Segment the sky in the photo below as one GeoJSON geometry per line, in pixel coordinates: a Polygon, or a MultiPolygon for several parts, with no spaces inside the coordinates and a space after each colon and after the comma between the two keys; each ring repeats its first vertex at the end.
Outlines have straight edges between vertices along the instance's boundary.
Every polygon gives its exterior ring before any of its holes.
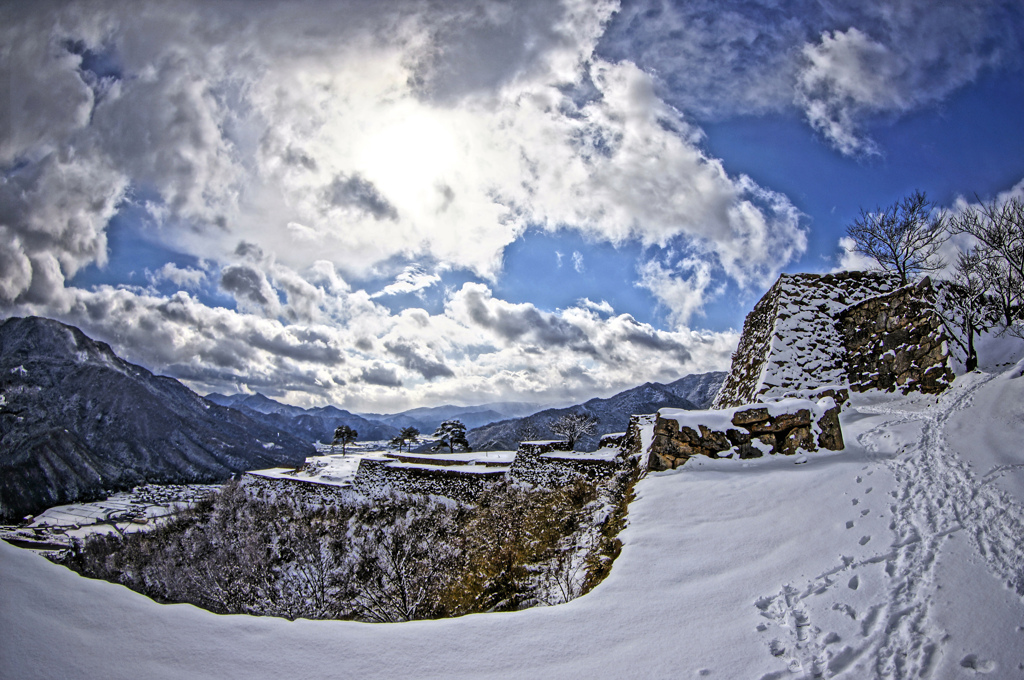
{"type": "Polygon", "coordinates": [[[566,404],[692,373],[727,369],[746,313],[781,273],[863,267],[843,237],[857,215],[920,189],[942,209],[1024,193],[1024,7],[1014,1],[896,0],[892,2],[442,1],[138,2],[10,2],[0,5],[0,190],[0,316],[43,315],[76,325],[126,358],[202,392],[257,392],[304,407],[331,404],[358,411],[391,412],[419,406],[517,401],[566,404]]]}

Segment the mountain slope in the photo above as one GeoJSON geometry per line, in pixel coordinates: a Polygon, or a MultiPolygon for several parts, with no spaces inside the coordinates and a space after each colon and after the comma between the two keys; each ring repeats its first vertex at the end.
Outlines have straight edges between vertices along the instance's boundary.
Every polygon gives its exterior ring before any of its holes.
{"type": "Polygon", "coordinates": [[[297,464],[313,452],[311,447],[289,435],[255,422],[239,412],[206,401],[174,379],[155,375],[116,356],[107,344],[93,341],[76,328],[51,320],[32,317],[10,318],[0,324],[0,517],[15,518],[48,507],[148,481],[170,483],[220,480],[245,469],[297,464]]]}
{"type": "Polygon", "coordinates": [[[523,418],[505,420],[473,429],[466,435],[474,450],[500,450],[515,449],[522,440],[558,438],[550,429],[550,423],[562,415],[585,412],[598,417],[596,433],[581,438],[576,447],[582,450],[595,449],[602,434],[625,431],[631,414],[652,413],[663,407],[694,409],[704,408],[714,397],[726,374],[722,372],[688,375],[670,384],[649,383],[624,391],[606,399],[596,398],[576,406],[544,410],[523,418]]]}
{"type": "Polygon", "coordinates": [[[245,394],[225,395],[213,393],[205,397],[212,402],[238,410],[254,420],[284,431],[308,443],[332,441],[335,429],[345,424],[359,432],[358,440],[378,440],[389,439],[400,433],[398,428],[386,423],[377,422],[332,406],[328,406],[309,409],[283,404],[258,393],[249,395],[245,394]]]}

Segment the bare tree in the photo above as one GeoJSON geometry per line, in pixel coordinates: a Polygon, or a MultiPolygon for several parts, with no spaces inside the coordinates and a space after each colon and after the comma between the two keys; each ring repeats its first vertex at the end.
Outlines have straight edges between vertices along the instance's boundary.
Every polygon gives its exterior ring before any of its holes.
{"type": "Polygon", "coordinates": [[[1021,334],[1020,322],[1024,305],[1024,201],[1016,197],[1001,203],[995,200],[969,207],[950,221],[950,231],[955,234],[966,234],[975,238],[976,244],[970,251],[970,256],[976,260],[976,267],[986,286],[988,292],[998,303],[1004,325],[1016,334],[1021,334]]]}
{"type": "Polygon", "coordinates": [[[559,417],[551,423],[550,428],[555,434],[565,439],[571,448],[575,446],[576,442],[583,436],[594,433],[598,420],[595,416],[585,413],[571,413],[559,417]]]}
{"type": "Polygon", "coordinates": [[[943,321],[950,333],[949,334],[965,353],[965,367],[967,371],[974,371],[978,366],[978,357],[974,342],[975,336],[990,328],[998,322],[999,312],[994,299],[987,293],[988,289],[986,269],[986,261],[976,252],[960,253],[953,279],[943,286],[940,293],[942,297],[940,308],[944,311],[943,321]]]}
{"type": "Polygon", "coordinates": [[[875,260],[881,268],[899,274],[901,285],[905,285],[913,278],[922,273],[936,271],[944,267],[945,263],[938,255],[939,248],[948,239],[947,218],[944,212],[934,213],[934,207],[923,192],[917,191],[883,209],[879,207],[873,213],[862,209],[860,215],[847,229],[847,235],[855,242],[855,251],[875,260]]]}

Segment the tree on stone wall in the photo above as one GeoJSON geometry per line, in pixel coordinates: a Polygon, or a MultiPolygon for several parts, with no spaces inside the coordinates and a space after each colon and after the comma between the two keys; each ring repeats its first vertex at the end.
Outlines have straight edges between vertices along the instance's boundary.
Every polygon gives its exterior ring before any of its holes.
{"type": "Polygon", "coordinates": [[[471,450],[466,435],[466,426],[458,420],[449,420],[443,422],[437,429],[433,436],[437,438],[436,444],[434,445],[433,450],[438,450],[446,446],[453,454],[455,446],[461,446],[467,451],[471,450]]]}
{"type": "Polygon", "coordinates": [[[400,453],[404,445],[409,445],[411,451],[411,445],[417,441],[420,435],[420,433],[418,429],[414,427],[406,427],[401,430],[400,434],[395,436],[390,442],[391,445],[398,446],[400,453]]]}
{"type": "Polygon", "coordinates": [[[917,191],[885,208],[878,207],[873,211],[861,210],[861,214],[847,229],[847,234],[854,242],[856,251],[875,260],[882,269],[896,273],[900,277],[901,285],[905,285],[919,274],[941,270],[946,264],[938,255],[939,248],[948,239],[947,218],[944,212],[935,213],[933,204],[928,201],[924,192],[917,191]]]}
{"type": "Polygon", "coordinates": [[[590,414],[584,413],[571,413],[559,417],[551,423],[550,428],[555,434],[565,439],[572,449],[577,442],[583,436],[595,433],[598,418],[590,414]]]}
{"type": "Polygon", "coordinates": [[[345,454],[347,444],[354,442],[358,435],[357,431],[347,425],[342,425],[335,430],[334,439],[331,445],[342,445],[343,455],[345,454]]]}

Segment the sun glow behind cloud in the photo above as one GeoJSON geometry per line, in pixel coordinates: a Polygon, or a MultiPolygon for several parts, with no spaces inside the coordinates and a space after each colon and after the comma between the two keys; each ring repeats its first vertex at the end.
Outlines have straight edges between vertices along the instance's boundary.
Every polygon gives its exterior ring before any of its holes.
{"type": "MultiPolygon", "coordinates": [[[[13,83],[11,135],[0,141],[0,303],[7,314],[45,313],[80,325],[149,367],[187,379],[200,389],[258,388],[292,400],[385,408],[443,401],[590,396],[654,379],[725,366],[736,334],[693,331],[725,289],[752,296],[807,250],[808,221],[786,196],[737,173],[707,151],[690,113],[715,109],[701,82],[720,94],[748,82],[734,66],[745,58],[735,43],[718,40],[747,19],[739,12],[702,26],[680,19],[690,5],[664,5],[662,22],[635,22],[622,34],[618,22],[644,15],[644,7],[582,1],[395,3],[124,4],[112,1],[0,7],[4,76],[13,83]],[[511,268],[509,248],[540,232],[567,257],[551,286],[574,291],[555,305],[541,292],[512,304],[494,292],[511,289],[508,273],[556,267],[556,255],[511,268]],[[717,61],[699,57],[701,50],[669,49],[647,65],[642,40],[617,57],[597,48],[658,24],[677,45],[692,39],[720,51],[717,61]],[[128,254],[108,250],[111,219],[129,223],[121,231],[169,257],[132,277],[128,254]],[[602,272],[598,249],[631,254],[623,282],[613,282],[602,272]],[[101,286],[77,286],[74,277],[102,268],[101,286]],[[673,91],[663,87],[673,74],[692,79],[673,91]],[[643,290],[643,296],[614,296],[614,285],[643,290]],[[615,306],[572,301],[615,298],[615,306]],[[583,281],[597,282],[601,290],[579,291],[583,281]]],[[[866,112],[900,110],[940,97],[994,58],[975,49],[969,66],[914,90],[915,75],[943,62],[902,53],[877,16],[865,9],[864,28],[828,27],[815,16],[750,44],[777,50],[756,62],[781,72],[734,99],[746,111],[792,106],[823,113],[809,122],[841,150],[867,144],[858,126],[866,112]],[[868,57],[885,60],[886,70],[864,70],[868,57]]],[[[978,47],[976,21],[966,23],[955,44],[978,47]]]]}

